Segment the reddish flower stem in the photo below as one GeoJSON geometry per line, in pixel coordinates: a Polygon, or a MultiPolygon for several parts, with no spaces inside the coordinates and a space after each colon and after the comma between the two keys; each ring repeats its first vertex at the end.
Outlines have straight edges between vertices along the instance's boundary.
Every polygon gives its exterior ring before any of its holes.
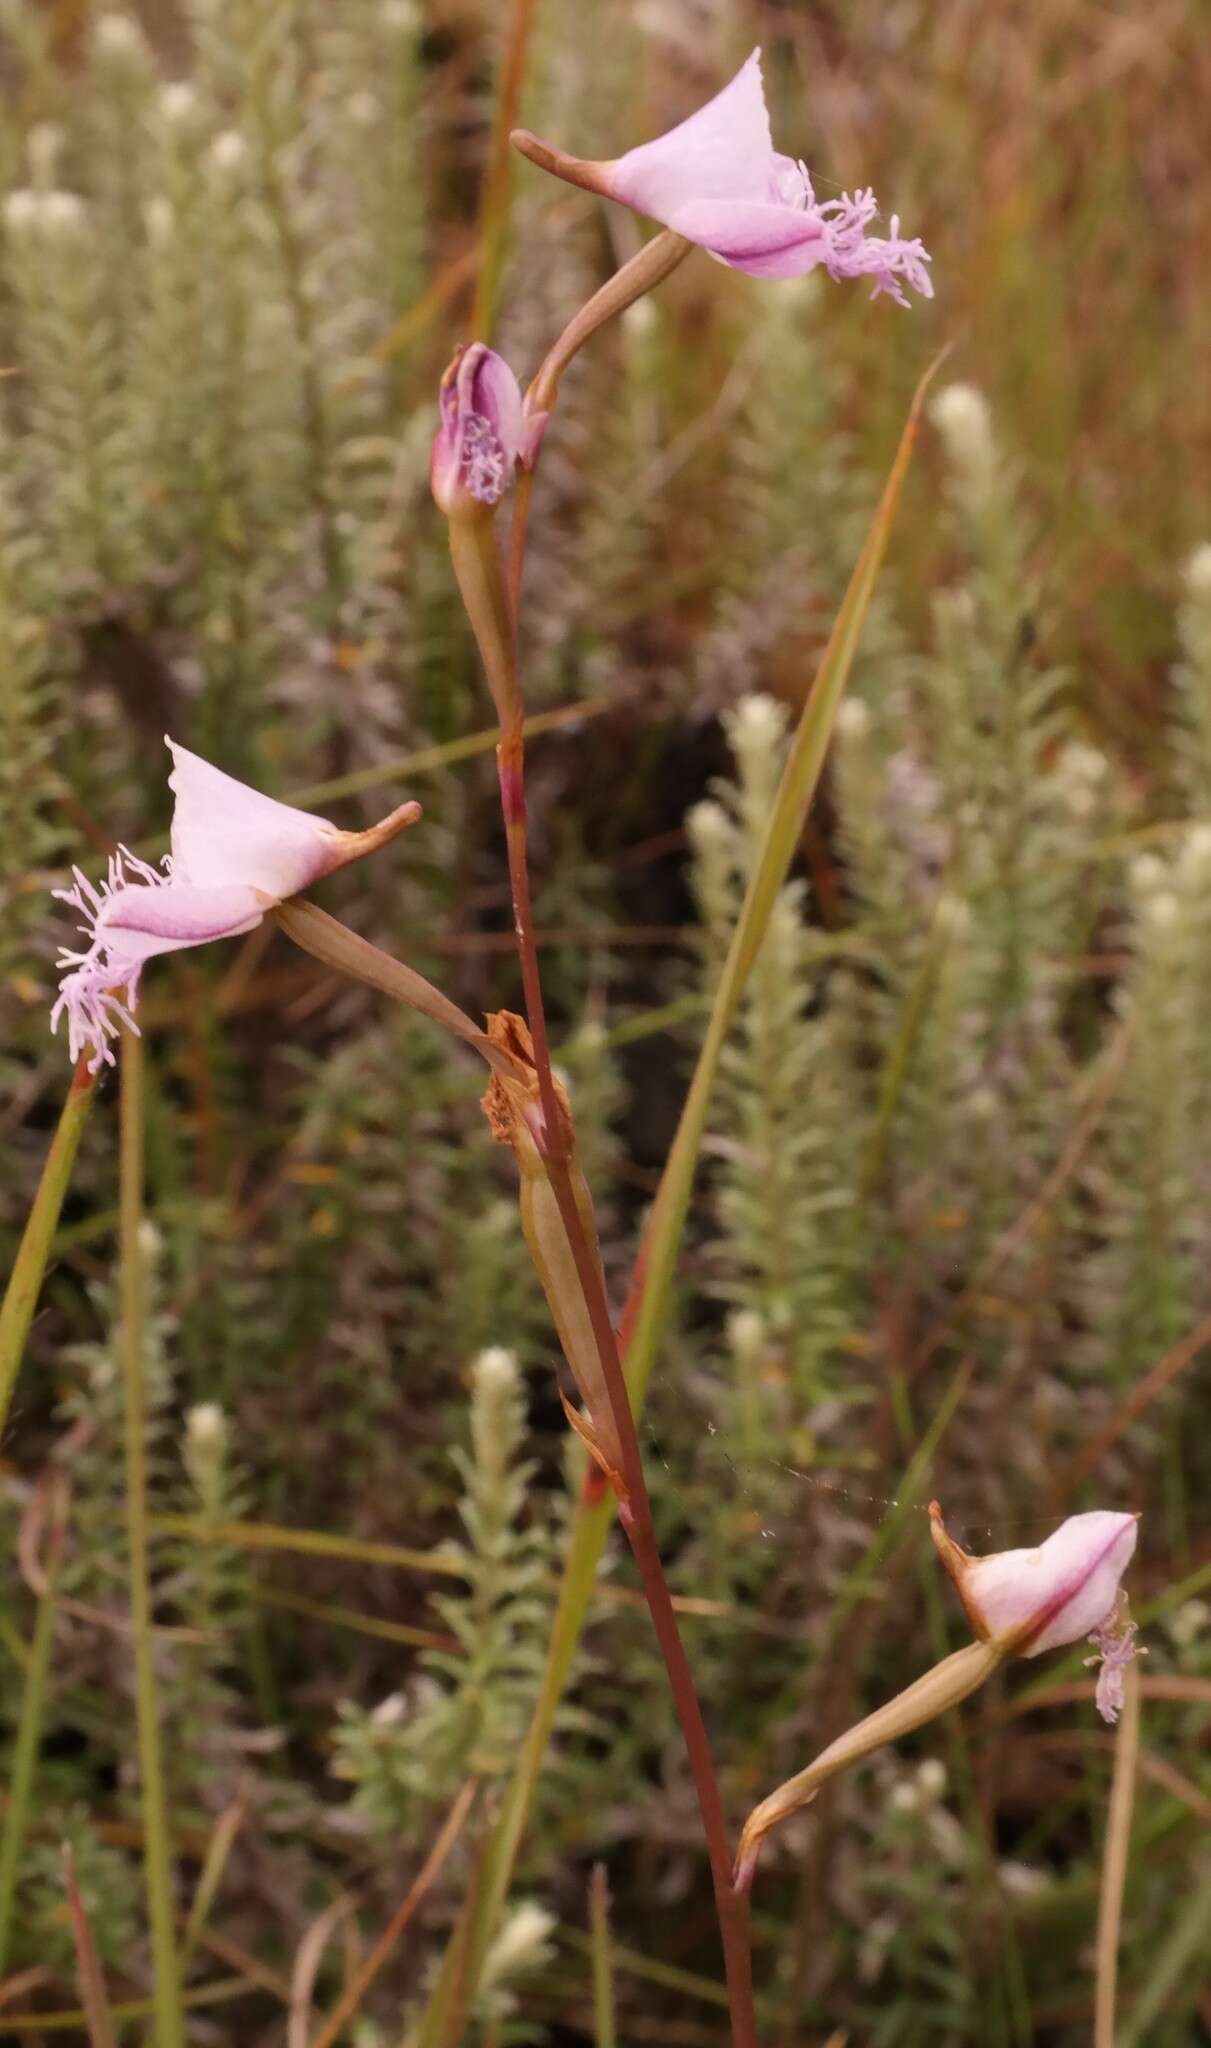
{"type": "Polygon", "coordinates": [[[756,2048],[747,1899],[732,1887],[732,1855],[708,1737],[658,1549],[638,1439],[599,1261],[587,1238],[577,1205],[569,1168],[569,1134],[557,1100],[551,1065],[529,886],[523,746],[518,727],[505,734],[497,755],[522,982],[545,1127],[543,1155],[588,1309],[622,1451],[625,1494],[619,1496],[619,1516],[634,1555],[674,1699],[695,1784],[707,1846],[725,1964],[734,2048],[756,2048]]]}

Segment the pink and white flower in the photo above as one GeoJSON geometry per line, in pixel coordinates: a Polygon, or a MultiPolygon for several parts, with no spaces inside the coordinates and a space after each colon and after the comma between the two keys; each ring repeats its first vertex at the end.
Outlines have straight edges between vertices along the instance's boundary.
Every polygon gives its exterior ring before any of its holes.
{"type": "Polygon", "coordinates": [[[1120,1580],[1136,1548],[1138,1525],[1135,1515],[1099,1510],[1070,1517],[1036,1549],[1013,1549],[978,1558],[965,1552],[948,1537],[937,1502],[930,1504],[931,1531],[941,1559],[954,1580],[976,1637],[1004,1646],[1005,1653],[1032,1657],[1087,1636],[1096,1641],[1106,1663],[1097,1703],[1107,1719],[1114,1719],[1123,1664],[1130,1660],[1134,1627],[1123,1619],[1119,1601],[1120,1580]]]}
{"type": "Polygon", "coordinates": [[[61,989],[51,1014],[52,1031],[66,1014],[72,1060],[91,1047],[90,1072],[115,1059],[110,1044],[123,1022],[132,1028],[141,971],[150,957],[250,931],[271,908],[336,869],[381,846],[421,815],[417,803],[407,802],[370,830],[351,834],[322,819],[264,796],[167,739],[174,765],[168,782],[176,797],[168,855],[157,869],[121,848],[110,858],[106,877],[95,885],[76,867],[73,888],[53,893],[83,915],[87,950],[60,952],[61,989]]]}
{"type": "Polygon", "coordinates": [[[431,455],[430,478],[435,502],[450,517],[473,515],[496,506],[511,484],[518,464],[532,466],[546,422],[546,413],[526,416],[518,380],[504,358],[483,343],[461,347],[442,377],[439,395],[440,420],[431,455]]]}
{"type": "Polygon", "coordinates": [[[757,49],[738,73],[713,100],[674,129],[612,161],[596,162],[570,157],[519,129],[512,140],[527,156],[555,174],[627,204],[702,247],[726,265],[761,278],[795,278],[821,265],[833,279],[871,277],[874,297],[884,292],[905,306],[904,283],[925,298],[932,297],[928,255],[919,240],[902,238],[894,216],[886,239],[866,234],[879,212],[870,189],[820,202],[805,165],[774,150],[757,49]]]}

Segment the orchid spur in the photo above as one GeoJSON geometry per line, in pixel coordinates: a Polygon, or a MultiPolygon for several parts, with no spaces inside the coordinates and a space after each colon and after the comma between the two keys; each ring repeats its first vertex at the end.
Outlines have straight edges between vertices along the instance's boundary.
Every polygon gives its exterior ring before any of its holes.
{"type": "Polygon", "coordinates": [[[325,820],[260,794],[166,737],[174,766],[168,782],[176,797],[168,855],[158,869],[121,848],[110,858],[106,878],[96,885],[75,868],[73,887],[53,893],[83,915],[87,950],[60,952],[61,988],[51,1014],[52,1031],[66,1014],[71,1058],[90,1050],[89,1072],[115,1060],[110,1043],[124,1022],[131,1029],[142,968],[152,956],[251,931],[267,912],[327,874],[384,845],[421,815],[418,803],[406,802],[366,832],[345,832],[325,820]]]}
{"type": "Polygon", "coordinates": [[[894,216],[886,239],[866,234],[879,211],[870,189],[820,202],[805,165],[774,150],[762,81],[760,49],[755,49],[735,77],[716,97],[673,130],[610,161],[587,161],[564,153],[521,129],[513,133],[514,146],[542,168],[648,215],[730,267],[761,278],[792,278],[821,265],[833,279],[870,277],[876,296],[883,292],[905,306],[904,282],[925,299],[932,296],[928,254],[918,239],[902,238],[894,216]]]}

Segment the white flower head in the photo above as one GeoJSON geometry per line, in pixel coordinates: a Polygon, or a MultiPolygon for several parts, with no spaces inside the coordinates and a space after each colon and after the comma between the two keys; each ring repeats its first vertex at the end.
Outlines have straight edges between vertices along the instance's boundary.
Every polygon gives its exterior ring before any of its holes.
{"type": "Polygon", "coordinates": [[[85,205],[80,196],[72,192],[57,190],[47,194],[44,204],[44,213],[47,226],[53,233],[74,234],[84,227],[85,219],[85,205]]]}
{"type": "Polygon", "coordinates": [[[989,470],[996,462],[990,407],[982,392],[970,383],[956,382],[943,388],[930,403],[930,415],[945,444],[948,455],[958,466],[971,471],[989,470]]]}
{"type": "Polygon", "coordinates": [[[550,1956],[549,1937],[556,1924],[555,1916],[535,1901],[522,1901],[513,1909],[488,1951],[480,1978],[481,1989],[489,1989],[507,1982],[544,1964],[550,1956]]]}
{"type": "Polygon", "coordinates": [[[147,46],[138,22],[131,15],[118,11],[106,11],[97,17],[93,30],[93,47],[98,57],[119,66],[133,63],[145,55],[147,46]]]}
{"type": "Polygon", "coordinates": [[[940,1758],[931,1757],[923,1760],[917,1769],[916,1780],[923,1799],[929,1803],[935,1803],[945,1795],[948,1779],[947,1767],[940,1758]]]}
{"type": "Polygon", "coordinates": [[[235,130],[228,129],[219,132],[210,143],[207,160],[212,171],[220,178],[232,177],[241,170],[247,160],[248,146],[242,134],[235,130]]]}
{"type": "Polygon", "coordinates": [[[1146,851],[1136,856],[1131,862],[1128,869],[1128,882],[1133,893],[1140,898],[1146,898],[1165,888],[1170,881],[1170,870],[1166,862],[1154,852],[1146,851]]]}
{"type": "Polygon", "coordinates": [[[31,188],[25,187],[12,190],[4,197],[3,208],[5,224],[10,234],[19,235],[26,233],[34,226],[41,210],[42,194],[31,188]]]}
{"type": "Polygon", "coordinates": [[[186,1414],[186,1433],[189,1444],[197,1450],[212,1452],[225,1446],[227,1437],[227,1424],[224,1411],[220,1404],[208,1401],[193,1405],[186,1414]]]}
{"type": "Polygon", "coordinates": [[[1187,559],[1184,568],[1184,579],[1190,596],[1196,599],[1211,598],[1211,542],[1204,542],[1195,548],[1187,559]]]}
{"type": "Polygon", "coordinates": [[[872,725],[872,715],[867,704],[859,698],[847,697],[840,706],[836,716],[835,727],[838,736],[846,743],[859,743],[867,737],[872,725]]]}
{"type": "Polygon", "coordinates": [[[729,1345],[738,1362],[749,1368],[757,1366],[764,1356],[768,1340],[765,1319],[758,1311],[746,1308],[738,1308],[729,1315],[727,1321],[727,1337],[729,1345]]]}
{"type": "Polygon", "coordinates": [[[686,819],[686,829],[693,849],[704,858],[730,850],[734,842],[734,828],[723,806],[715,800],[703,799],[692,807],[686,819]]]}
{"type": "Polygon", "coordinates": [[[175,210],[170,199],[162,192],[148,198],[144,204],[143,211],[144,226],[149,242],[156,247],[163,247],[172,239],[176,224],[175,210]]]}
{"type": "Polygon", "coordinates": [[[415,0],[382,0],[379,15],[380,23],[389,34],[402,36],[419,34],[422,27],[422,18],[415,0]]]}
{"type": "Polygon", "coordinates": [[[1190,829],[1186,836],[1176,864],[1177,877],[1182,885],[1192,893],[1201,895],[1211,883],[1211,825],[1197,824],[1190,829]]]}
{"type": "Polygon", "coordinates": [[[160,115],[165,124],[174,127],[183,127],[192,122],[199,111],[199,99],[196,90],[187,80],[167,82],[160,90],[157,103],[160,115]]]}
{"type": "Polygon", "coordinates": [[[504,1346],[488,1346],[475,1357],[472,1370],[478,1388],[486,1395],[508,1392],[518,1387],[519,1367],[516,1354],[504,1346]]]}
{"type": "Polygon", "coordinates": [[[1158,891],[1148,899],[1142,907],[1143,914],[1155,934],[1162,937],[1169,934],[1179,923],[1181,916],[1181,904],[1176,894],[1167,889],[1158,891]]]}
{"type": "Polygon", "coordinates": [[[780,743],[786,730],[787,716],[785,706],[766,692],[750,692],[742,696],[732,711],[724,717],[731,746],[742,760],[753,757],[759,760],[769,755],[780,743]]]}

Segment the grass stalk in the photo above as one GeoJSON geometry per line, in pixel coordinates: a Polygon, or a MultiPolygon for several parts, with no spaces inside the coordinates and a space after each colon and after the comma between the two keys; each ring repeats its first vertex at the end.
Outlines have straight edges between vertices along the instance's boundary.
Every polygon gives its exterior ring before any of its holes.
{"type": "Polygon", "coordinates": [[[1102,1867],[1096,1944],[1094,2048],[1114,2048],[1118,1963],[1123,1897],[1126,1880],[1140,1738],[1141,1702],[1139,1660],[1129,1664],[1124,1681],[1124,1700],[1116,1734],[1114,1766],[1102,1867]]]}
{"type": "Polygon", "coordinates": [[[593,1867],[590,1889],[590,1927],[595,2048],[615,2048],[616,2040],[612,1957],[609,1921],[609,1897],[605,1866],[599,1863],[593,1867]]]}
{"type": "Polygon", "coordinates": [[[96,1080],[83,1058],[77,1063],[16,1257],[0,1311],[0,1434],[4,1429],[13,1392],[84,1125],[96,1092],[96,1080]]]}
{"type": "Polygon", "coordinates": [[[1211,1857],[1193,1875],[1184,1908],[1176,1917],[1167,1940],[1163,1944],[1120,2037],[1119,2048],[1141,2048],[1141,2044],[1155,2040],[1154,2025],[1172,1997],[1183,1974],[1192,1963],[1198,1965],[1197,1982],[1205,1982],[1205,1952],[1211,1936],[1211,1857]]]}
{"type": "Polygon", "coordinates": [[[64,1846],[64,1863],[69,1915],[76,1954],[81,1998],[86,2016],[91,2048],[116,2048],[116,2037],[100,1964],[87,1915],[78,1886],[71,1849],[64,1846]]]}
{"type": "Polygon", "coordinates": [[[57,1594],[65,1534],[64,1495],[60,1488],[52,1501],[42,1591],[39,1595],[10,1770],[7,1804],[0,1841],[0,1978],[6,1971],[11,1934],[17,1877],[31,1806],[38,1759],[57,1609],[57,1594]]]}
{"type": "Polygon", "coordinates": [[[145,1420],[146,1251],[143,1239],[144,1069],[142,1040],[127,1029],[122,1039],[120,1146],[120,1310],[119,1345],[124,1404],[125,1489],[136,1704],[136,1732],[142,1803],[145,1873],[152,1947],[155,2048],[184,2048],[184,2027],[174,1923],[173,1872],[154,1668],[147,1503],[147,1466],[145,1420]]]}
{"type": "Polygon", "coordinates": [[[472,335],[481,341],[490,339],[509,232],[513,180],[510,135],[518,119],[536,13],[536,0],[513,0],[501,68],[480,216],[478,269],[472,319],[472,335]]]}
{"type": "Polygon", "coordinates": [[[388,1961],[419,1906],[438,1876],[466,1821],[479,1786],[473,1778],[462,1786],[416,1878],[365,1960],[346,1987],[338,2003],[313,2040],[310,2048],[332,2048],[349,2020],[354,2016],[371,1985],[388,1961]]]}

